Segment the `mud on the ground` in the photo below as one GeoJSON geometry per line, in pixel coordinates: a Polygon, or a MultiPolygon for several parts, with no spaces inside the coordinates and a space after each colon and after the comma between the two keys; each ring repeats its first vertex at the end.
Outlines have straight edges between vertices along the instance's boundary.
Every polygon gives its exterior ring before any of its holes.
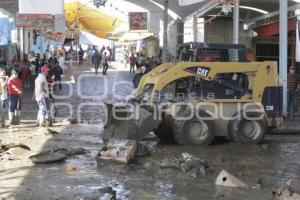
{"type": "MultiPolygon", "coordinates": [[[[300,135],[294,134],[285,135],[279,134],[268,135],[264,145],[242,145],[228,142],[222,139],[215,141],[214,145],[205,147],[171,146],[158,144],[157,138],[149,138],[143,142],[151,146],[151,156],[137,158],[128,165],[107,164],[99,168],[94,158],[103,145],[100,136],[103,129],[100,120],[102,111],[91,108],[86,109],[84,124],[67,126],[57,122],[54,128],[59,134],[50,135],[44,128],[37,128],[31,120],[35,119],[36,106],[29,98],[29,91],[28,98],[24,103],[29,105],[25,111],[27,121],[18,127],[0,130],[0,138],[3,144],[13,142],[28,145],[32,151],[17,148],[9,152],[15,155],[14,160],[10,160],[4,156],[0,162],[0,197],[8,199],[33,200],[45,200],[80,199],[94,193],[97,189],[109,186],[116,190],[118,199],[132,199],[136,200],[145,199],[172,199],[176,200],[195,199],[212,200],[216,199],[237,200],[267,200],[272,199],[272,191],[291,178],[300,176],[300,162],[299,158],[300,146],[300,135]],[[195,178],[187,173],[174,169],[163,169],[159,166],[164,159],[173,157],[186,152],[207,162],[209,167],[206,177],[195,178]],[[39,152],[54,148],[82,148],[86,150],[86,154],[69,156],[63,161],[58,163],[38,164],[33,165],[29,157],[39,152]],[[217,176],[222,169],[226,170],[235,175],[250,186],[255,186],[259,180],[261,188],[233,189],[217,188],[214,183],[217,176]]],[[[122,77],[129,78],[128,72],[119,71],[109,74],[110,81],[122,77]]],[[[73,94],[69,101],[75,106],[83,100],[73,94]]],[[[93,79],[88,79],[84,84],[88,93],[91,89],[88,81],[97,82],[93,79]]],[[[65,110],[61,107],[60,112],[64,115],[65,110]]]]}

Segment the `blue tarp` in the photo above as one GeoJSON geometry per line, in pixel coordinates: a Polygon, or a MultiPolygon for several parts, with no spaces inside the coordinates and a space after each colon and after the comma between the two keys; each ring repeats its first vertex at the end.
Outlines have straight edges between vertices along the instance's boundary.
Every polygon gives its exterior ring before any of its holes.
{"type": "Polygon", "coordinates": [[[4,16],[0,17],[0,45],[9,45],[7,44],[11,43],[11,31],[15,29],[15,25],[13,21],[6,17],[2,17],[4,16]]]}
{"type": "Polygon", "coordinates": [[[53,48],[55,48],[59,46],[60,45],[62,45],[59,42],[45,38],[45,37],[38,36],[36,40],[36,41],[35,45],[32,46],[31,51],[32,52],[34,52],[36,54],[40,54],[45,53],[48,45],[49,45],[53,48]]]}

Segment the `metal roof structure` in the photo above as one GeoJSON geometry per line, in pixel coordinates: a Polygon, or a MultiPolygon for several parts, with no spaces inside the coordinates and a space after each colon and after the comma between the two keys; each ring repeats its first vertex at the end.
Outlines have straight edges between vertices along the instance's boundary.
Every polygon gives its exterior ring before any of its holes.
{"type": "MultiPolygon", "coordinates": [[[[240,0],[240,19],[245,20],[250,20],[261,15],[279,10],[279,0],[240,0]]],[[[169,0],[169,9],[174,12],[183,19],[187,18],[189,16],[193,13],[197,13],[197,11],[207,4],[215,0],[199,0],[199,2],[191,5],[185,6],[179,6],[179,0],[169,0]]],[[[127,1],[136,4],[149,10],[153,10],[157,9],[157,5],[152,2],[154,2],[162,6],[165,0],[125,0],[127,1]]],[[[220,6],[217,6],[204,15],[213,15],[217,14],[220,9],[220,6]]],[[[297,4],[297,1],[293,0],[289,0],[289,6],[293,6],[293,5],[297,4]]]]}
{"type": "Polygon", "coordinates": [[[14,13],[18,12],[18,0],[0,0],[0,8],[1,8],[11,13],[12,14],[16,14],[14,13]]]}
{"type": "MultiPolygon", "coordinates": [[[[265,14],[264,11],[269,13],[270,12],[279,11],[279,0],[240,0],[240,19],[247,21],[251,19],[265,14]]],[[[204,6],[215,0],[199,0],[199,2],[191,5],[185,6],[179,6],[179,0],[169,0],[169,9],[176,13],[180,18],[184,19],[204,6]]],[[[133,3],[150,11],[154,11],[163,10],[162,6],[165,0],[124,0],[133,3]]],[[[18,13],[18,0],[0,0],[0,8],[2,8],[13,14],[18,13]]],[[[217,14],[220,9],[220,5],[208,11],[205,15],[213,15],[217,14]]],[[[289,6],[297,5],[297,0],[289,0],[289,6]]],[[[113,0],[116,1],[124,1],[122,0],[113,0]]]]}

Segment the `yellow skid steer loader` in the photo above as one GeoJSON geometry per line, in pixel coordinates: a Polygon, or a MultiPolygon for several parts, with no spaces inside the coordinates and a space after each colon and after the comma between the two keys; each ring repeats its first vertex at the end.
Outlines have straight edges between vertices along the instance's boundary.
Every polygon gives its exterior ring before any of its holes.
{"type": "Polygon", "coordinates": [[[107,103],[108,114],[105,123],[103,135],[104,141],[111,138],[122,139],[141,139],[152,131],[162,140],[186,145],[201,144],[210,144],[215,136],[224,136],[233,141],[244,143],[258,143],[262,142],[268,129],[279,126],[282,121],[282,87],[279,81],[277,62],[255,62],[251,63],[243,62],[182,62],[177,64],[165,63],[151,71],[142,78],[137,89],[135,98],[125,103],[107,103]]]}

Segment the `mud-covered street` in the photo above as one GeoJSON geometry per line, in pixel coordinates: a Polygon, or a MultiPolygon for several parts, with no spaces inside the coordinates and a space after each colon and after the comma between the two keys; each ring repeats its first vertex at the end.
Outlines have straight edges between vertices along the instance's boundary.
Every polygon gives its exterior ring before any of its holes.
{"type": "Polygon", "coordinates": [[[52,135],[46,128],[36,128],[35,121],[37,112],[36,103],[31,100],[32,91],[28,90],[24,96],[23,102],[22,125],[0,130],[1,144],[16,143],[21,143],[30,147],[30,151],[19,147],[10,149],[8,154],[1,155],[0,166],[0,199],[35,200],[59,200],[84,199],[93,195],[98,188],[111,187],[117,192],[117,199],[143,200],[162,199],[187,200],[192,199],[215,200],[268,200],[273,199],[273,191],[287,181],[300,175],[300,134],[299,119],[295,118],[287,123],[282,129],[268,135],[264,145],[245,145],[233,143],[221,138],[216,138],[211,146],[184,146],[160,144],[157,138],[151,135],[146,138],[141,142],[151,151],[150,156],[142,157],[137,157],[127,165],[121,165],[108,162],[98,167],[95,157],[102,146],[101,134],[103,130],[102,122],[104,113],[100,106],[102,100],[91,97],[103,94],[110,96],[115,87],[120,96],[132,92],[130,84],[113,86],[114,82],[131,80],[132,76],[123,65],[114,63],[104,80],[103,75],[93,76],[78,76],[82,75],[93,75],[92,69],[87,66],[74,66],[65,72],[63,90],[57,94],[56,107],[58,120],[52,129],[58,132],[52,135]],[[176,169],[162,168],[161,163],[166,159],[183,154],[184,152],[208,162],[207,176],[201,177],[194,177],[189,173],[185,173],[176,169]],[[29,157],[40,152],[59,148],[70,149],[83,148],[84,152],[79,155],[70,155],[62,162],[53,163],[33,164],[29,157]],[[247,183],[249,187],[242,189],[230,189],[215,186],[216,177],[224,169],[247,183]],[[71,110],[72,118],[78,119],[78,124],[69,125],[62,120],[68,117],[71,110]],[[107,94],[103,91],[105,86],[109,89],[107,94]],[[80,93],[77,88],[81,88],[80,93]]]}

